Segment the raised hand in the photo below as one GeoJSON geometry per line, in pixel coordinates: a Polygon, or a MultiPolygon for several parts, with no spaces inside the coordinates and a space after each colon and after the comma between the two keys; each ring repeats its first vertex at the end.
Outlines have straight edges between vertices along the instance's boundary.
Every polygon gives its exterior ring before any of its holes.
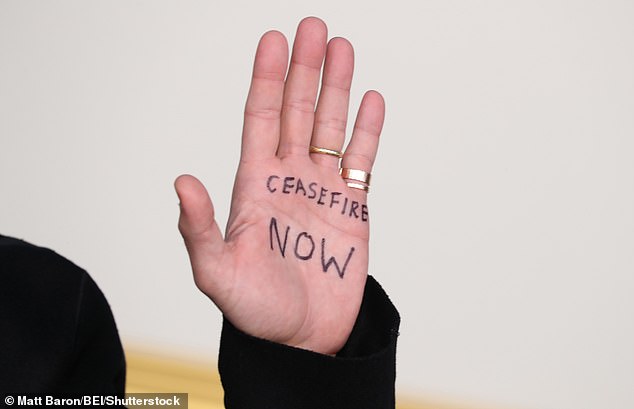
{"type": "MultiPolygon", "coordinates": [[[[212,203],[203,185],[191,175],[180,176],[174,183],[182,206],[179,224],[190,258],[196,284],[237,328],[253,336],[326,354],[334,354],[345,344],[358,314],[367,275],[368,261],[369,214],[363,182],[352,180],[356,187],[350,187],[339,173],[339,157],[325,153],[309,153],[310,145],[340,152],[344,144],[350,88],[353,72],[353,48],[344,38],[334,38],[327,43],[327,28],[318,18],[306,18],[299,24],[288,71],[288,47],[285,37],[277,31],[266,32],[261,39],[256,54],[251,85],[245,109],[241,156],[233,192],[230,215],[224,240],[215,219],[212,203]],[[315,108],[321,78],[321,91],[315,108]]],[[[361,170],[370,174],[375,157],[384,116],[384,101],[378,92],[370,91],[363,97],[350,141],[341,160],[341,167],[361,170]]]]}

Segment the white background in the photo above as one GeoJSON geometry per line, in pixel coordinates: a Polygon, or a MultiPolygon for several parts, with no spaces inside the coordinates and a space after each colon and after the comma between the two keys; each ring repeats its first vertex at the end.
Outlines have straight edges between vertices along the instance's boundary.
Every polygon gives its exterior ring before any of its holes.
{"type": "Polygon", "coordinates": [[[185,171],[201,178],[214,198],[219,220],[225,221],[239,148],[242,112],[255,47],[262,32],[275,27],[292,39],[298,20],[314,14],[328,22],[331,36],[346,36],[357,51],[352,113],[365,89],[379,89],[387,100],[387,116],[370,199],[372,215],[371,269],[400,309],[403,319],[398,355],[398,389],[401,393],[516,408],[575,409],[634,407],[634,3],[630,1],[357,1],[323,0],[318,2],[112,1],[0,1],[0,232],[53,248],[89,271],[109,298],[124,342],[180,351],[211,362],[216,356],[221,319],[213,304],[194,288],[184,248],[176,229],[177,203],[171,181],[185,171]]]}

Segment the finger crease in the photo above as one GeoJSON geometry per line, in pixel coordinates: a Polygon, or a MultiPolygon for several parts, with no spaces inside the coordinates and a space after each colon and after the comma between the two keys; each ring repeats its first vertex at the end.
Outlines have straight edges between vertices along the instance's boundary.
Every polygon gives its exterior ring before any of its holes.
{"type": "Polygon", "coordinates": [[[257,109],[253,108],[249,108],[245,110],[245,116],[253,117],[259,119],[272,120],[279,119],[281,115],[281,111],[278,109],[273,109],[261,108],[257,109]]]}

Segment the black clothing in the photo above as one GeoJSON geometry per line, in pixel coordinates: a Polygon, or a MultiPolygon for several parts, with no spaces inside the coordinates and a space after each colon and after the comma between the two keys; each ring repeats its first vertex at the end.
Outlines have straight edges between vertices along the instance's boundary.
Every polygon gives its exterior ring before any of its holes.
{"type": "Polygon", "coordinates": [[[0,392],[61,392],[112,395],[122,395],[125,385],[125,360],[115,323],[107,301],[95,283],[85,271],[51,250],[35,246],[23,241],[0,235],[0,392]]]}
{"type": "MultiPolygon", "coordinates": [[[[70,392],[107,395],[122,395],[125,387],[125,359],[112,313],[101,291],[86,272],[54,252],[22,241],[0,235],[0,392],[70,392]]],[[[373,278],[369,276],[359,315],[347,343],[335,357],[278,344],[250,336],[237,329],[228,321],[224,321],[220,347],[219,368],[225,393],[226,409],[310,409],[314,408],[379,409],[394,409],[395,353],[399,322],[398,313],[383,290],[373,278]]]]}
{"type": "Polygon", "coordinates": [[[395,355],[400,317],[380,285],[370,276],[367,281],[364,296],[359,315],[347,343],[335,357],[278,344],[250,336],[236,329],[228,320],[224,320],[219,357],[219,369],[225,393],[225,405],[227,409],[339,409],[394,409],[395,355]]]}

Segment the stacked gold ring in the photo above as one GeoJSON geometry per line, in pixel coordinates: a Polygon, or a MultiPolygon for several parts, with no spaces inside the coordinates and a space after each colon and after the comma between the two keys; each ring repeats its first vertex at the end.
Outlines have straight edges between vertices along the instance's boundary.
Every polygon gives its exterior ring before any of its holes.
{"type": "Polygon", "coordinates": [[[340,174],[344,179],[358,181],[369,186],[371,178],[371,174],[362,170],[357,169],[345,168],[340,168],[340,174]]]}
{"type": "Polygon", "coordinates": [[[339,172],[341,176],[346,182],[349,187],[369,192],[369,187],[371,178],[371,174],[362,170],[349,168],[340,168],[339,172]]]}
{"type": "MultiPolygon", "coordinates": [[[[360,169],[344,168],[340,168],[339,172],[341,176],[345,181],[348,187],[365,191],[367,194],[369,191],[369,187],[371,178],[371,174],[360,169]]],[[[343,155],[341,151],[309,145],[309,153],[322,154],[333,156],[341,159],[343,155]]]]}

